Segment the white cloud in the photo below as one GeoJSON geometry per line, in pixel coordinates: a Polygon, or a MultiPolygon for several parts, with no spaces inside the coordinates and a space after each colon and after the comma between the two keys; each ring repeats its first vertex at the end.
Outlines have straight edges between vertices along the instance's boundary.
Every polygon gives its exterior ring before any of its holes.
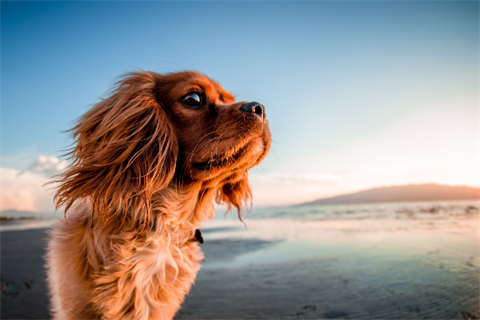
{"type": "Polygon", "coordinates": [[[27,171],[22,173],[16,169],[0,167],[1,185],[0,210],[6,210],[13,209],[21,211],[30,211],[35,212],[50,213],[54,211],[53,200],[53,191],[48,189],[53,187],[51,186],[44,187],[42,186],[50,180],[43,175],[27,171]]]}
{"type": "Polygon", "coordinates": [[[50,177],[55,175],[61,172],[68,166],[68,162],[65,160],[60,160],[54,156],[49,157],[41,155],[35,161],[35,162],[31,164],[27,170],[33,172],[43,174],[50,177]]]}
{"type": "Polygon", "coordinates": [[[359,138],[329,151],[296,159],[277,168],[275,172],[251,175],[251,181],[254,192],[254,205],[263,206],[293,204],[379,186],[434,182],[448,184],[479,185],[479,138],[478,107],[476,98],[472,97],[448,102],[419,109],[404,118],[373,134],[359,138]]]}
{"type": "Polygon", "coordinates": [[[1,187],[0,210],[5,210],[14,209],[20,211],[27,211],[47,213],[52,213],[54,209],[53,201],[54,185],[44,185],[51,180],[51,177],[61,172],[68,164],[66,160],[60,161],[57,157],[51,156],[45,156],[41,155],[29,166],[27,170],[22,171],[12,168],[0,167],[1,181],[1,187]]]}

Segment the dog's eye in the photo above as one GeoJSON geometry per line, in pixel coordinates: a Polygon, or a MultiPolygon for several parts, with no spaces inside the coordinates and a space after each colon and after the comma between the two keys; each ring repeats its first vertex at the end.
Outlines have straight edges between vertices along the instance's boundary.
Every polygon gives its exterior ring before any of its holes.
{"type": "Polygon", "coordinates": [[[186,105],[191,108],[197,108],[203,105],[203,98],[201,94],[197,92],[191,92],[182,97],[181,101],[186,105]]]}

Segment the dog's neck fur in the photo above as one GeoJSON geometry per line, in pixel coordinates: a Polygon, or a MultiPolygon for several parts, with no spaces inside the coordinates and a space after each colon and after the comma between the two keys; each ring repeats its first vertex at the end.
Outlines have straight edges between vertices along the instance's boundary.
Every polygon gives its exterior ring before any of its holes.
{"type": "MultiPolygon", "coordinates": [[[[120,234],[124,232],[134,232],[135,229],[139,234],[146,230],[153,231],[156,233],[166,233],[180,241],[184,242],[190,240],[194,237],[195,230],[199,228],[202,222],[212,219],[214,216],[214,207],[213,203],[217,190],[213,188],[204,188],[201,183],[192,183],[187,186],[181,186],[172,183],[166,188],[158,191],[152,194],[148,207],[145,204],[141,199],[135,199],[128,202],[128,207],[117,213],[110,218],[106,215],[94,216],[92,223],[93,232],[108,235],[120,234]]],[[[96,212],[94,207],[90,211],[96,212]]]]}
{"type": "Polygon", "coordinates": [[[179,189],[175,186],[170,186],[165,189],[159,191],[152,196],[151,206],[151,212],[157,219],[161,219],[164,225],[176,232],[183,232],[198,229],[201,223],[214,217],[214,208],[213,203],[216,192],[216,189],[204,189],[200,183],[195,183],[179,189]]]}

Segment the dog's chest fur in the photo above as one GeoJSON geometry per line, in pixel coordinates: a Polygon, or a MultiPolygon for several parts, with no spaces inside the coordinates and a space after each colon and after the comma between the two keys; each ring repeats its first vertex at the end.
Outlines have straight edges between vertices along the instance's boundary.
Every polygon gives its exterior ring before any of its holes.
{"type": "Polygon", "coordinates": [[[203,255],[195,239],[195,230],[185,233],[169,232],[164,228],[151,228],[139,233],[138,228],[130,231],[123,231],[114,235],[101,233],[101,229],[92,232],[90,225],[91,216],[85,207],[76,210],[75,214],[69,215],[69,224],[61,223],[53,229],[47,258],[49,267],[49,284],[53,294],[62,298],[52,301],[54,319],[71,319],[80,315],[85,318],[126,319],[169,319],[173,317],[193,283],[200,266],[203,255]],[[61,279],[70,279],[69,288],[59,283],[61,279]]]}

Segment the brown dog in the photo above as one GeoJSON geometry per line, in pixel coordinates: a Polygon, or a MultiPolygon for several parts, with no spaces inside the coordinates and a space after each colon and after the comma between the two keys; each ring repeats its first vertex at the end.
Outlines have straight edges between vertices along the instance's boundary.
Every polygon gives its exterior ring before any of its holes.
{"type": "Polygon", "coordinates": [[[198,229],[202,222],[214,217],[213,201],[239,209],[251,199],[251,192],[248,181],[248,170],[259,163],[267,154],[271,141],[264,107],[256,102],[235,102],[233,96],[206,76],[193,72],[185,72],[162,75],[150,72],[128,73],[117,85],[110,97],[100,102],[84,115],[72,130],[77,144],[71,152],[72,162],[58,181],[59,185],[55,200],[58,207],[65,205],[69,223],[61,222],[52,230],[47,255],[48,278],[52,301],[52,310],[54,319],[171,319],[179,308],[196,277],[203,255],[197,243],[201,238],[198,229]]]}

